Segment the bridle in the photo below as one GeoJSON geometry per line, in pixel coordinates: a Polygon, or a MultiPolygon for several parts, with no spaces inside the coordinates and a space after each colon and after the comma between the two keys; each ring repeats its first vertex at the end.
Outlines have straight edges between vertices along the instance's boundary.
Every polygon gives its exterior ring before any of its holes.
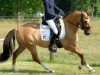
{"type": "Polygon", "coordinates": [[[83,19],[88,19],[90,18],[83,17],[83,14],[81,10],[81,14],[80,23],[81,21],[79,28],[83,30],[86,29],[90,29],[90,27],[85,27],[83,21],[83,19]]]}

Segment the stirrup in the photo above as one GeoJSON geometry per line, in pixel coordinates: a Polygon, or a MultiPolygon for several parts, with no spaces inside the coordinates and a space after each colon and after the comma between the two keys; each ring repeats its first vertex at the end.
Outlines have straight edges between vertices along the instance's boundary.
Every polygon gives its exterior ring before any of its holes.
{"type": "Polygon", "coordinates": [[[53,52],[57,52],[57,47],[55,43],[54,45],[50,46],[49,45],[49,50],[53,52]]]}

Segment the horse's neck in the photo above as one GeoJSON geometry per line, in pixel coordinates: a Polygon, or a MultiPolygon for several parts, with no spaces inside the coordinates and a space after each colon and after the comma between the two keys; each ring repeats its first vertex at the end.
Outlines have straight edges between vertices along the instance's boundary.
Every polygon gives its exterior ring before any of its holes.
{"type": "MultiPolygon", "coordinates": [[[[78,28],[78,24],[76,18],[71,17],[68,17],[64,18],[65,29],[68,29],[73,32],[75,32],[73,33],[77,32],[78,28]]],[[[66,31],[67,31],[68,30],[66,30],[66,31]]]]}
{"type": "Polygon", "coordinates": [[[79,12],[78,14],[76,13],[72,13],[70,14],[64,18],[64,20],[73,24],[73,25],[77,25],[77,23],[79,19],[79,12]]]}
{"type": "Polygon", "coordinates": [[[77,39],[72,37],[77,37],[77,33],[79,24],[78,25],[80,17],[79,13],[77,14],[72,13],[72,15],[70,14],[64,18],[65,30],[65,34],[66,32],[65,37],[67,38],[68,37],[74,40],[77,39]]]}

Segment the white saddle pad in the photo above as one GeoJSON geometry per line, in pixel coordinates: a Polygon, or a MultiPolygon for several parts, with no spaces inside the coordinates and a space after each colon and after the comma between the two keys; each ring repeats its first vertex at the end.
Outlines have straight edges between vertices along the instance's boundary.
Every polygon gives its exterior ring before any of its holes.
{"type": "MultiPolygon", "coordinates": [[[[40,31],[41,39],[44,41],[49,41],[50,39],[49,40],[50,34],[50,28],[51,27],[47,26],[40,24],[40,31]]],[[[59,20],[61,24],[61,32],[59,36],[59,39],[63,39],[65,35],[65,29],[64,24],[62,19],[59,19],[59,20]]]]}
{"type": "Polygon", "coordinates": [[[47,26],[40,24],[40,31],[41,39],[44,41],[49,41],[50,33],[50,28],[51,27],[47,26]]]}

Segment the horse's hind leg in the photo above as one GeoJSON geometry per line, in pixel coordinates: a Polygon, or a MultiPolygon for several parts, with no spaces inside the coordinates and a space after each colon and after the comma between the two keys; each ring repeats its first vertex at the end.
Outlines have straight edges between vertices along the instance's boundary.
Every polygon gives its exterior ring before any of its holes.
{"type": "Polygon", "coordinates": [[[75,53],[79,56],[81,60],[81,65],[77,68],[81,69],[83,67],[81,66],[86,66],[89,70],[90,72],[95,70],[91,69],[93,68],[89,66],[86,61],[83,53],[82,53],[78,44],[71,46],[71,49],[70,50],[75,53]]]}
{"type": "Polygon", "coordinates": [[[21,54],[26,48],[20,45],[19,46],[15,51],[13,54],[13,56],[12,67],[13,71],[16,71],[16,60],[20,53],[21,54]]]}
{"type": "Polygon", "coordinates": [[[36,45],[28,45],[27,47],[31,53],[33,60],[42,66],[47,70],[49,71],[47,72],[55,72],[51,69],[46,65],[42,63],[39,59],[36,48],[36,45]]]}

